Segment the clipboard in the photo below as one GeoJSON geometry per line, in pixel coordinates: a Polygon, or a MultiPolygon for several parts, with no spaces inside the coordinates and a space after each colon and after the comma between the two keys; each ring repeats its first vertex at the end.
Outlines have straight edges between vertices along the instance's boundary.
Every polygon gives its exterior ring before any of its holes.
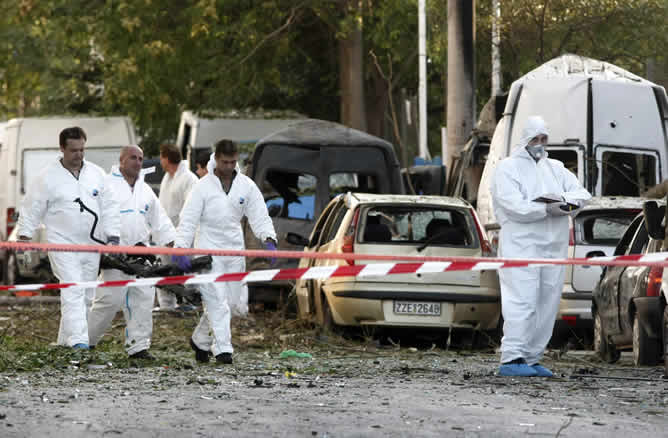
{"type": "MultiPolygon", "coordinates": [[[[536,202],[546,203],[548,204],[558,202],[560,203],[565,201],[558,199],[543,196],[539,196],[531,201],[536,202]]],[[[566,211],[570,211],[578,209],[580,207],[576,204],[566,202],[566,207],[568,208],[561,208],[566,211]]]]}

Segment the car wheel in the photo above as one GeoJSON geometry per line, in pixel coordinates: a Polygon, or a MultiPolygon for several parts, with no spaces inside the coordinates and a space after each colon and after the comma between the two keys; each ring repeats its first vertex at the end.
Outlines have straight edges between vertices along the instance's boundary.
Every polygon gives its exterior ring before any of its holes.
{"type": "Polygon", "coordinates": [[[614,363],[618,361],[621,355],[614,345],[607,341],[604,331],[603,333],[601,318],[597,312],[594,319],[594,329],[593,344],[595,353],[607,363],[614,363]]]}
{"type": "Polygon", "coordinates": [[[639,322],[636,314],[633,319],[633,353],[634,365],[639,366],[646,365],[651,366],[657,364],[659,357],[659,344],[658,340],[649,338],[639,322]]]}
{"type": "Polygon", "coordinates": [[[662,325],[663,327],[663,337],[662,339],[663,343],[664,365],[664,372],[665,376],[668,376],[668,303],[664,308],[662,325]]]}

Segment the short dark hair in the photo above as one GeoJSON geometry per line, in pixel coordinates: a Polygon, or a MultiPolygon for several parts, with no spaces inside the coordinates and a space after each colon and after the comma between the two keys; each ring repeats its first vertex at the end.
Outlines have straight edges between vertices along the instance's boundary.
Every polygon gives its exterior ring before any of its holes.
{"type": "Polygon", "coordinates": [[[182,156],[181,152],[178,147],[174,144],[169,143],[165,143],[160,146],[160,156],[166,157],[169,162],[173,164],[179,164],[182,160],[182,156]]]}
{"type": "Polygon", "coordinates": [[[195,163],[201,165],[199,166],[205,169],[210,158],[211,151],[210,148],[206,148],[208,149],[201,150],[197,150],[195,159],[195,163]]]}
{"type": "Polygon", "coordinates": [[[228,155],[226,156],[234,155],[238,153],[238,148],[237,143],[233,141],[228,139],[223,139],[218,141],[215,145],[215,157],[222,155],[228,155]]]}
{"type": "Polygon", "coordinates": [[[67,139],[83,139],[85,142],[87,139],[86,135],[83,129],[75,126],[76,127],[69,127],[62,130],[59,135],[59,143],[61,147],[65,148],[67,145],[67,139]]]}

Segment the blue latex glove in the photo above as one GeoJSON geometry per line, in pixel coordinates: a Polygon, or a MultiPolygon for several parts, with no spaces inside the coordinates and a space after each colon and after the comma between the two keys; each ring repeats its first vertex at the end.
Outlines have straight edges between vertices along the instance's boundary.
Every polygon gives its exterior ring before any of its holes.
{"type": "MultiPolygon", "coordinates": [[[[275,251],[278,249],[277,248],[274,242],[270,240],[266,240],[268,241],[265,241],[265,249],[269,251],[275,251]]],[[[271,256],[270,261],[271,266],[274,266],[276,263],[276,258],[271,256]]]]}
{"type": "Polygon", "coordinates": [[[182,256],[174,255],[171,259],[173,263],[176,263],[179,268],[180,269],[185,272],[189,272],[191,270],[192,266],[191,261],[189,257],[184,255],[182,256]]]}

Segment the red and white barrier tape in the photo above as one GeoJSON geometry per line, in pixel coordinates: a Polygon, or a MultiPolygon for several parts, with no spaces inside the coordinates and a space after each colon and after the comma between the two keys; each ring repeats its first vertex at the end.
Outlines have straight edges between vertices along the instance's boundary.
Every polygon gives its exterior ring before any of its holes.
{"type": "MultiPolygon", "coordinates": [[[[466,261],[423,262],[419,263],[375,263],[363,265],[337,266],[329,266],[289,269],[275,269],[223,274],[215,273],[166,277],[139,278],[134,280],[74,282],[0,286],[0,291],[28,291],[71,288],[75,287],[84,288],[138,286],[156,286],[174,284],[182,284],[191,285],[215,282],[241,281],[247,283],[281,280],[326,278],[337,277],[375,277],[393,274],[425,274],[467,270],[472,271],[492,270],[516,267],[531,267],[555,264],[573,264],[574,259],[552,259],[545,262],[536,262],[536,260],[502,259],[495,261],[485,258],[478,258],[472,263],[468,257],[466,261]]],[[[633,258],[633,265],[668,267],[668,253],[657,253],[633,258]]],[[[616,259],[613,257],[604,257],[608,259],[616,259]]]]}
{"type": "Polygon", "coordinates": [[[306,251],[231,250],[227,249],[180,248],[158,247],[86,245],[31,243],[31,242],[0,242],[0,249],[7,249],[16,251],[67,252],[87,252],[105,254],[127,254],[180,255],[242,256],[246,257],[306,259],[322,259],[355,261],[359,260],[368,261],[375,261],[412,262],[416,263],[427,262],[446,262],[462,264],[469,264],[468,268],[464,267],[450,270],[465,270],[480,264],[490,264],[489,267],[476,269],[493,269],[539,265],[580,265],[603,266],[647,266],[668,267],[668,252],[603,257],[559,259],[539,258],[533,259],[489,257],[433,256],[383,255],[344,253],[321,253],[306,251]]]}
{"type": "Polygon", "coordinates": [[[75,287],[88,288],[134,286],[155,286],[171,284],[199,284],[213,282],[239,281],[246,282],[264,282],[278,280],[323,278],[351,276],[364,277],[412,273],[434,273],[467,270],[471,271],[492,270],[516,267],[523,267],[555,265],[628,266],[647,266],[668,267],[668,252],[647,254],[588,258],[554,259],[513,259],[507,258],[471,257],[398,256],[344,253],[336,254],[295,251],[237,250],[192,249],[157,247],[81,245],[46,244],[18,242],[0,242],[0,248],[24,251],[29,250],[48,251],[140,254],[239,256],[274,258],[299,258],[377,261],[392,261],[396,263],[377,263],[346,266],[330,266],[290,269],[276,269],[224,274],[215,273],[169,277],[140,278],[133,280],[103,282],[99,281],[0,286],[0,291],[18,291],[60,289],[75,287]]]}

